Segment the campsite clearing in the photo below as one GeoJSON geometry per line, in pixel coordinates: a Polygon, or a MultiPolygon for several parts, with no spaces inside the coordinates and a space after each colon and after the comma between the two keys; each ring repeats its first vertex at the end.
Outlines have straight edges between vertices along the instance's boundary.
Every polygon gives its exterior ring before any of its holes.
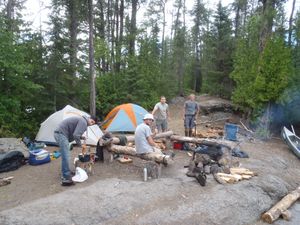
{"type": "MultiPolygon", "coordinates": [[[[178,151],[173,165],[164,168],[161,179],[154,179],[147,182],[142,182],[142,160],[133,156],[133,162],[129,164],[122,164],[116,161],[109,163],[95,163],[94,168],[95,172],[86,182],[70,187],[62,187],[59,183],[60,179],[59,174],[61,159],[56,159],[50,163],[39,166],[32,166],[26,165],[15,171],[1,174],[1,177],[13,176],[14,180],[11,184],[0,188],[0,224],[6,225],[11,224],[101,224],[226,224],[265,224],[260,220],[261,214],[265,212],[290,191],[300,186],[300,164],[299,160],[282,140],[274,139],[266,142],[249,140],[244,137],[238,137],[244,140],[239,148],[249,153],[250,159],[240,159],[242,166],[260,174],[248,180],[230,185],[222,185],[217,183],[212,176],[208,175],[206,187],[201,187],[196,180],[185,175],[186,170],[183,166],[188,165],[190,158],[185,151],[178,151]]],[[[173,116],[169,126],[175,133],[183,134],[182,119],[182,109],[183,99],[177,98],[177,104],[170,104],[170,110],[173,116]]],[[[291,207],[292,215],[291,221],[278,220],[273,224],[300,224],[300,202],[291,207]]],[[[240,119],[228,113],[214,112],[216,113],[200,116],[199,121],[210,121],[230,116],[234,122],[240,119]]],[[[75,147],[71,153],[74,158],[81,150],[75,147]]],[[[204,103],[209,97],[205,96],[197,99],[204,103]]],[[[222,126],[223,121],[219,120],[217,125],[222,126]]],[[[53,151],[57,149],[52,147],[48,150],[53,151]]]]}

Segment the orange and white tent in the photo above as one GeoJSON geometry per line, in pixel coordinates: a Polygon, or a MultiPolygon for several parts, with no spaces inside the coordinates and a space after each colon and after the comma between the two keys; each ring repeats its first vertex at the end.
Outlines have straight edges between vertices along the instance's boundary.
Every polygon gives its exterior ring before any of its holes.
{"type": "Polygon", "coordinates": [[[143,122],[143,119],[144,115],[148,113],[145,109],[138,105],[130,103],[126,103],[128,104],[123,104],[116,107],[112,110],[110,112],[106,117],[102,125],[102,128],[110,132],[134,132],[137,126],[143,122]]]}

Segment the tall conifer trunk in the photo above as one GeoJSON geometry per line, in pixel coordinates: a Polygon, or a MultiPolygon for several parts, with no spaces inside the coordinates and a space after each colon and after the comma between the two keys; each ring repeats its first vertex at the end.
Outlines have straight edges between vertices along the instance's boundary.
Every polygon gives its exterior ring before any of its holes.
{"type": "Polygon", "coordinates": [[[289,20],[289,29],[288,38],[288,42],[289,46],[291,46],[291,42],[292,32],[293,28],[292,30],[293,21],[293,17],[295,6],[295,4],[296,0],[293,0],[292,9],[289,20]]]}
{"type": "Polygon", "coordinates": [[[135,56],[135,44],[137,29],[136,24],[137,8],[138,0],[131,0],[132,6],[131,17],[130,28],[129,49],[129,55],[133,56],[134,54],[135,56]]]}
{"type": "Polygon", "coordinates": [[[88,0],[88,12],[89,32],[89,64],[90,86],[90,114],[94,116],[96,115],[96,98],[95,79],[94,52],[93,33],[93,20],[94,22],[93,13],[93,0],[88,0]]]}

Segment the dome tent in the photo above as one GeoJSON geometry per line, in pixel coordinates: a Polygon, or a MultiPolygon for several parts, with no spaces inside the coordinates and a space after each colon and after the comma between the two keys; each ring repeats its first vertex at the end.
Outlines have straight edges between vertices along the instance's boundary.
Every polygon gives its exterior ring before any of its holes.
{"type": "Polygon", "coordinates": [[[143,122],[143,119],[144,115],[148,113],[144,108],[138,105],[130,103],[126,103],[128,104],[123,104],[116,107],[108,113],[102,125],[102,128],[110,132],[134,132],[137,126],[143,122]]]}
{"type": "MultiPolygon", "coordinates": [[[[43,142],[50,145],[56,145],[56,142],[54,138],[54,131],[58,126],[61,121],[70,117],[79,116],[88,116],[90,115],[85,112],[77,109],[69,105],[68,105],[63,108],[63,109],[56,112],[51,115],[43,122],[42,122],[39,130],[35,140],[38,142],[43,142]]],[[[89,145],[97,145],[97,143],[99,139],[103,134],[98,125],[94,125],[92,126],[88,126],[88,127],[87,131],[82,135],[86,137],[86,144],[89,145]]]]}

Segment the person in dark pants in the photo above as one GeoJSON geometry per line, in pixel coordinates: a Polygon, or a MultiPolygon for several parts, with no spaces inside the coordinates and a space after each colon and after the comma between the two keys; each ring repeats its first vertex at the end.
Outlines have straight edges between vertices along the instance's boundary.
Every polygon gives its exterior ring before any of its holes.
{"type": "Polygon", "coordinates": [[[71,117],[64,120],[57,127],[54,132],[54,137],[60,148],[62,159],[61,169],[62,177],[62,186],[68,186],[73,184],[71,177],[71,173],[69,165],[70,156],[69,151],[69,143],[75,140],[76,144],[81,148],[81,139],[84,139],[83,134],[87,129],[88,126],[94,125],[97,121],[96,117],[89,117],[82,116],[78,117],[71,117]]]}
{"type": "Polygon", "coordinates": [[[196,95],[192,94],[188,97],[190,98],[184,103],[184,118],[185,136],[187,136],[191,137],[192,135],[192,130],[195,126],[196,125],[195,122],[197,120],[197,116],[199,111],[199,106],[195,100],[195,96],[196,95]]]}

